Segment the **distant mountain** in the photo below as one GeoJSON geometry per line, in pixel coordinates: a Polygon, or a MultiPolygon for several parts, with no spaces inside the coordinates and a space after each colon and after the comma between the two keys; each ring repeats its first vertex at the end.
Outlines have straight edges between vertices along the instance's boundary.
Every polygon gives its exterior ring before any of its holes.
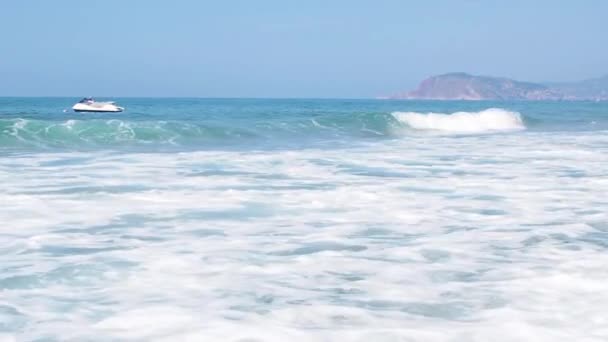
{"type": "Polygon", "coordinates": [[[506,78],[485,76],[478,76],[460,72],[458,73],[451,73],[430,77],[421,82],[416,90],[393,95],[388,98],[403,99],[455,100],[608,100],[608,76],[601,78],[571,83],[564,83],[544,84],[518,81],[506,78]]]}
{"type": "Polygon", "coordinates": [[[563,99],[568,100],[608,100],[608,75],[602,77],[578,82],[566,83],[549,83],[548,86],[564,95],[563,99]]]}

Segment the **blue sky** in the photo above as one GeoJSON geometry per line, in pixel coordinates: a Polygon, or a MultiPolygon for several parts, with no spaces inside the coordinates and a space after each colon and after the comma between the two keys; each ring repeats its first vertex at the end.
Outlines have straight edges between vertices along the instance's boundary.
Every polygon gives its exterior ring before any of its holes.
{"type": "Polygon", "coordinates": [[[185,96],[208,97],[373,97],[412,88],[422,79],[433,74],[456,71],[503,76],[532,81],[569,81],[608,74],[608,46],[608,1],[537,0],[533,1],[431,0],[422,1],[390,0],[224,0],[220,1],[192,0],[0,0],[0,96],[185,96]]]}

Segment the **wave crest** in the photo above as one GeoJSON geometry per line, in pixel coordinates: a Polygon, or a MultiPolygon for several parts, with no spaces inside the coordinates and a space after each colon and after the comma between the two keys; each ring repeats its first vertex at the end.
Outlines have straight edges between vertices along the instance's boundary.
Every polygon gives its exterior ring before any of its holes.
{"type": "Polygon", "coordinates": [[[498,131],[507,131],[522,130],[526,128],[521,117],[520,113],[497,108],[492,108],[477,112],[458,112],[450,114],[436,113],[396,112],[392,113],[393,117],[397,120],[413,129],[422,130],[430,130],[460,133],[478,133],[498,131]]]}

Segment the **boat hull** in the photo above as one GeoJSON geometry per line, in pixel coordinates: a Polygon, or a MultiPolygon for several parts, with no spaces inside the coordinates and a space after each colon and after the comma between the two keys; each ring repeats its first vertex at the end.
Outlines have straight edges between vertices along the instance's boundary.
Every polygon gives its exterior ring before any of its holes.
{"type": "Polygon", "coordinates": [[[95,112],[99,113],[106,112],[121,112],[124,110],[120,109],[106,110],[98,109],[94,110],[90,109],[72,109],[76,112],[95,112]]]}
{"type": "Polygon", "coordinates": [[[104,113],[117,112],[121,112],[125,109],[110,103],[96,103],[91,105],[87,104],[77,103],[79,104],[74,105],[72,109],[76,112],[104,113]]]}

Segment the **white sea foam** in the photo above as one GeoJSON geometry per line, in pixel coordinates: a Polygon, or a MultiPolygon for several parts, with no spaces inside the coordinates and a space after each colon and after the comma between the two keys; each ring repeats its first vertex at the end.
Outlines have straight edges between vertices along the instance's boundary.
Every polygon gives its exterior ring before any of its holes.
{"type": "Polygon", "coordinates": [[[457,112],[452,114],[430,113],[404,112],[396,112],[392,115],[399,121],[414,129],[423,130],[432,130],[459,133],[479,133],[497,131],[503,131],[522,130],[526,128],[522,120],[520,113],[497,108],[492,108],[477,112],[457,112]]]}
{"type": "Polygon", "coordinates": [[[258,151],[208,151],[173,153],[29,153],[0,159],[0,256],[0,340],[28,340],[285,341],[606,341],[608,337],[606,306],[608,203],[608,138],[604,133],[585,132],[577,134],[524,132],[520,135],[416,136],[352,148],[258,151]]]}

